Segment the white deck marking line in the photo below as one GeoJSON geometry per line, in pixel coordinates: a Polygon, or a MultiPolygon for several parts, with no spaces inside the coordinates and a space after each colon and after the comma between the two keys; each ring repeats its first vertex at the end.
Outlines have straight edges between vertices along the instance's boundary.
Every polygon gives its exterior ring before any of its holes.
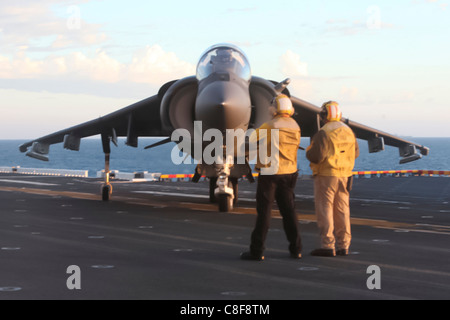
{"type": "MultiPolygon", "coordinates": [[[[190,190],[187,188],[180,190],[175,190],[178,192],[171,192],[153,191],[149,190],[145,191],[132,191],[133,193],[150,194],[161,195],[174,196],[187,197],[207,199],[209,198],[209,195],[202,195],[187,193],[182,193],[179,191],[186,190],[190,190]]],[[[405,202],[386,200],[368,199],[354,198],[350,198],[350,201],[373,202],[372,203],[396,204],[413,204],[409,202],[405,202]]],[[[296,194],[296,199],[314,199],[314,196],[304,195],[300,195],[296,194]]],[[[248,201],[255,202],[256,199],[243,198],[239,197],[239,201],[248,201]]]]}
{"type": "MultiPolygon", "coordinates": [[[[195,194],[179,193],[169,192],[149,191],[131,191],[134,193],[146,194],[163,195],[170,196],[185,197],[194,198],[209,199],[209,195],[201,195],[195,194]]],[[[239,201],[255,201],[257,200],[253,199],[239,198],[239,201]]]]}
{"type": "Polygon", "coordinates": [[[14,183],[19,184],[37,185],[42,186],[59,186],[59,184],[44,183],[38,182],[25,181],[21,180],[5,179],[0,179],[0,182],[14,183]]]}

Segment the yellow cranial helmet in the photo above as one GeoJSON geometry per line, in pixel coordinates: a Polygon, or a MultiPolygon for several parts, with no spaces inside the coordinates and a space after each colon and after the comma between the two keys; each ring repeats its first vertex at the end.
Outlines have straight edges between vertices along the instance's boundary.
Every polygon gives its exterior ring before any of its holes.
{"type": "Polygon", "coordinates": [[[291,101],[289,97],[283,94],[281,94],[277,96],[272,100],[272,107],[276,110],[276,114],[286,114],[290,116],[294,115],[294,111],[295,111],[291,101]]]}
{"type": "Polygon", "coordinates": [[[320,113],[321,118],[328,121],[340,121],[342,117],[342,113],[340,109],[339,104],[335,101],[327,101],[329,102],[325,102],[322,106],[322,109],[320,113]]]}

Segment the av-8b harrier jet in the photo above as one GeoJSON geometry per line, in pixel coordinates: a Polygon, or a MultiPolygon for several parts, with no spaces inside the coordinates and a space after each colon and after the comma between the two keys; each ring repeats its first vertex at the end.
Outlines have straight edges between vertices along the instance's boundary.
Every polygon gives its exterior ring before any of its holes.
{"type": "MultiPolygon", "coordinates": [[[[247,132],[269,120],[269,108],[274,97],[283,92],[291,98],[295,111],[294,119],[300,124],[302,137],[312,137],[320,128],[319,114],[320,108],[301,99],[291,96],[288,89],[289,79],[279,82],[268,80],[260,77],[252,76],[249,62],[243,51],[231,44],[217,44],[206,50],[201,57],[197,66],[196,76],[191,76],[164,84],[155,95],[100,118],[68,128],[28,142],[20,146],[20,151],[31,157],[48,162],[50,145],[62,143],[65,149],[79,151],[81,139],[89,136],[100,135],[105,156],[105,180],[102,190],[102,200],[109,200],[112,190],[109,180],[110,143],[117,145],[117,137],[126,137],[126,145],[138,148],[138,137],[166,137],[166,139],[145,148],[154,147],[172,141],[184,146],[181,151],[190,154],[199,162],[193,180],[197,181],[203,175],[210,179],[210,200],[218,202],[220,211],[230,211],[236,202],[238,177],[246,176],[252,181],[252,171],[247,158],[242,161],[236,161],[236,154],[215,154],[223,161],[202,161],[203,153],[208,147],[203,138],[208,129],[216,129],[224,135],[230,130],[240,130],[247,132]],[[185,141],[180,132],[195,138],[185,141]],[[186,144],[190,144],[193,148],[186,148],[186,144]],[[200,141],[195,140],[196,135],[200,137],[200,141]]],[[[343,121],[350,126],[358,139],[368,140],[369,152],[376,152],[384,150],[384,145],[398,147],[402,163],[416,160],[429,153],[428,148],[363,125],[344,118],[343,121]]],[[[223,139],[223,150],[227,149],[223,139]]]]}

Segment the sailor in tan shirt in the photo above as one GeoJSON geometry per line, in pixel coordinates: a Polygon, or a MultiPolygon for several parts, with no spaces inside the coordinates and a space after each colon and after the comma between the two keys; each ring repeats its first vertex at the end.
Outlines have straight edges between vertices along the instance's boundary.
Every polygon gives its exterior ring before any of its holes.
{"type": "Polygon", "coordinates": [[[352,172],[356,159],[359,155],[359,147],[353,131],[341,121],[341,112],[337,102],[330,101],[323,104],[320,115],[321,119],[325,124],[313,138],[306,154],[313,172],[314,180],[315,209],[321,240],[321,248],[311,252],[312,255],[325,256],[347,255],[351,240],[351,233],[349,199],[349,179],[352,179],[352,172]]]}

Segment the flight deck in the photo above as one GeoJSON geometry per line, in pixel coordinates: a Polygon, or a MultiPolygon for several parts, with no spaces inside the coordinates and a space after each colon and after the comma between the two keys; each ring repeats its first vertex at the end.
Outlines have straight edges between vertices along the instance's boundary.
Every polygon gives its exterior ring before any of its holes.
{"type": "Polygon", "coordinates": [[[275,204],[263,262],[240,261],[240,253],[247,250],[255,220],[255,185],[242,180],[239,184],[239,201],[231,213],[218,212],[216,204],[209,203],[209,185],[207,181],[196,183],[184,181],[151,181],[135,183],[119,180],[113,181],[113,194],[109,202],[100,201],[102,179],[7,174],[0,174],[0,300],[31,299],[138,299],[161,300],[289,300],[312,299],[450,299],[450,177],[380,177],[355,179],[351,194],[352,242],[349,256],[331,258],[310,256],[309,252],[318,247],[319,239],[314,213],[313,182],[310,177],[299,178],[296,189],[296,207],[303,244],[303,258],[297,261],[290,258],[281,220],[275,204]],[[69,289],[69,266],[78,266],[80,289],[69,289]],[[379,268],[379,288],[370,287],[371,265],[379,268]]]}

